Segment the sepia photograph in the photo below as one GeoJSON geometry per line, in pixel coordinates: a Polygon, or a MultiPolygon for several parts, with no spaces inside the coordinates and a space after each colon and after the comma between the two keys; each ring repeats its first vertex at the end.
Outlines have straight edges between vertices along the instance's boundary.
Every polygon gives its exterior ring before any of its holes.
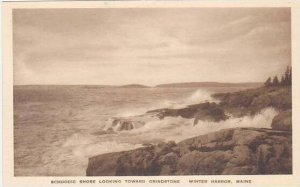
{"type": "Polygon", "coordinates": [[[4,69],[11,67],[6,73],[8,78],[4,78],[4,98],[8,98],[4,103],[4,121],[11,117],[4,125],[4,153],[9,160],[3,166],[9,168],[5,175],[18,184],[22,180],[29,181],[38,177],[53,177],[45,183],[53,186],[65,183],[81,183],[81,176],[88,183],[129,183],[122,176],[127,176],[133,179],[130,183],[181,183],[182,177],[189,177],[186,183],[255,183],[254,176],[260,181],[265,177],[286,177],[292,180],[299,174],[295,159],[295,151],[299,152],[295,139],[295,110],[299,112],[294,92],[299,90],[295,85],[296,68],[293,47],[298,45],[293,39],[293,9],[289,6],[260,7],[256,6],[237,7],[217,6],[127,6],[103,4],[97,7],[87,6],[78,3],[76,7],[62,6],[58,3],[47,6],[17,6],[10,9],[11,38],[6,36],[6,40],[11,39],[11,60],[4,59],[4,69]],[[122,178],[111,178],[117,176],[122,178]]]}
{"type": "Polygon", "coordinates": [[[291,45],[291,8],[205,8],[182,9],[13,9],[13,41],[14,125],[14,176],[60,176],[155,175],[287,174],[292,174],[292,150],[291,45]]]}

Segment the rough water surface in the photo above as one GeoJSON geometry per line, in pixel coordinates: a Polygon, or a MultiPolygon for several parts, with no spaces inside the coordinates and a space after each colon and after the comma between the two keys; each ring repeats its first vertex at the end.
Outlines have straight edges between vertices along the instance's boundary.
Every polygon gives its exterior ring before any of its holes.
{"type": "Polygon", "coordinates": [[[162,120],[157,120],[146,123],[141,127],[127,131],[106,131],[107,127],[111,125],[113,117],[125,117],[138,115],[157,108],[178,108],[207,101],[214,102],[219,102],[212,98],[210,94],[236,91],[244,88],[127,88],[111,88],[95,86],[14,86],[14,161],[15,176],[83,176],[87,167],[89,157],[105,153],[129,150],[141,147],[147,144],[154,144],[171,140],[178,142],[191,137],[204,134],[226,128],[243,127],[259,127],[269,128],[273,117],[278,113],[272,108],[265,108],[256,115],[237,118],[230,117],[226,120],[218,122],[204,122],[200,120],[196,126],[193,125],[193,120],[180,117],[167,117],[162,120]]]}

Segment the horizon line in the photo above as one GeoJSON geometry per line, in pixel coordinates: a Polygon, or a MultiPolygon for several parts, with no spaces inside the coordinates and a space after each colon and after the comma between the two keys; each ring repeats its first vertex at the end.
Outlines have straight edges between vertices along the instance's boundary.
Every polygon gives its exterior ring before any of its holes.
{"type": "Polygon", "coordinates": [[[263,82],[226,82],[208,81],[204,81],[202,82],[174,82],[157,84],[153,86],[150,86],[145,84],[137,83],[119,84],[82,84],[13,84],[13,86],[99,86],[116,87],[133,85],[137,85],[151,87],[156,87],[160,85],[177,84],[184,84],[203,83],[220,84],[263,84],[263,82]]]}

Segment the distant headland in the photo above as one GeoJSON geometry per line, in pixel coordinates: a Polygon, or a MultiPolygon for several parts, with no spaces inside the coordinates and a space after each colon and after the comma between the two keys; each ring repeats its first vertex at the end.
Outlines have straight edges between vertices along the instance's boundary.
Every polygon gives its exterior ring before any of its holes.
{"type": "Polygon", "coordinates": [[[92,85],[86,84],[87,85],[81,84],[76,84],[72,85],[72,84],[67,85],[59,84],[40,84],[20,85],[15,85],[13,86],[20,87],[18,86],[25,87],[46,86],[55,86],[53,87],[60,86],[82,86],[95,88],[99,88],[99,87],[103,88],[107,87],[112,88],[179,88],[200,87],[250,87],[260,87],[264,85],[264,83],[260,82],[247,82],[241,83],[211,82],[183,82],[179,83],[173,83],[159,84],[154,86],[150,86],[141,84],[133,83],[135,84],[117,85],[95,85],[97,84],[92,85]]]}

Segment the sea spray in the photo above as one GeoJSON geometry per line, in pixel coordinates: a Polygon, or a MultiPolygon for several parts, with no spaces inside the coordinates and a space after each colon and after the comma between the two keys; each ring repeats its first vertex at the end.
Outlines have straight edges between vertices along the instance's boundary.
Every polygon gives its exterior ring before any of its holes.
{"type": "MultiPolygon", "coordinates": [[[[188,119],[180,117],[166,117],[162,120],[157,119],[146,123],[141,127],[126,131],[118,131],[113,134],[94,135],[84,134],[74,134],[67,139],[64,144],[64,148],[70,150],[69,154],[72,158],[69,164],[76,163],[77,173],[84,171],[86,167],[88,158],[97,155],[112,152],[126,151],[138,148],[143,146],[143,144],[156,144],[160,142],[174,141],[177,142],[193,137],[228,128],[248,127],[265,128],[270,128],[273,117],[278,113],[274,108],[269,107],[262,110],[255,115],[254,116],[232,117],[226,120],[218,122],[205,121],[199,120],[195,126],[193,123],[195,119],[188,119]]],[[[56,162],[62,162],[61,160],[56,162]]]]}
{"type": "Polygon", "coordinates": [[[196,104],[204,102],[212,102],[219,103],[219,100],[216,99],[212,97],[212,92],[209,91],[204,89],[199,89],[194,92],[185,100],[185,104],[187,105],[196,104]]]}
{"type": "Polygon", "coordinates": [[[15,97],[14,108],[14,159],[15,168],[14,172],[15,176],[55,176],[66,175],[70,176],[85,175],[88,158],[95,155],[104,153],[134,149],[145,143],[150,143],[154,144],[160,141],[183,139],[189,135],[184,130],[191,131],[192,128],[196,129],[193,136],[203,133],[198,130],[200,123],[193,128],[193,119],[173,118],[168,117],[163,120],[156,120],[142,127],[128,131],[106,132],[103,129],[105,125],[112,123],[104,120],[120,116],[126,117],[139,115],[153,109],[173,107],[183,108],[190,104],[195,104],[208,101],[214,102],[210,96],[210,92],[204,90],[211,90],[211,93],[222,92],[232,92],[233,88],[190,88],[157,88],[145,89],[107,88],[87,89],[82,86],[71,86],[47,87],[47,90],[40,86],[36,86],[33,88],[21,88],[14,90],[15,97]]]}
{"type": "MultiPolygon", "coordinates": [[[[116,131],[122,129],[121,124],[121,120],[125,121],[125,120],[132,125],[134,129],[142,127],[145,124],[157,119],[157,116],[153,118],[152,119],[151,114],[147,114],[147,111],[158,109],[166,108],[171,109],[177,109],[186,107],[189,105],[197,104],[205,102],[212,102],[219,103],[219,100],[215,99],[211,96],[212,92],[209,91],[204,89],[197,89],[197,90],[193,92],[186,97],[182,99],[172,100],[162,100],[154,104],[153,104],[147,108],[140,108],[128,109],[125,111],[120,112],[119,114],[106,120],[103,130],[108,130],[110,129],[116,131]],[[120,121],[116,122],[119,118],[120,121]]],[[[157,122],[152,122],[155,123],[157,122]]]]}
{"type": "Polygon", "coordinates": [[[165,97],[161,97],[162,99],[157,99],[156,101],[146,102],[145,100],[145,105],[142,107],[127,108],[122,111],[118,111],[120,112],[114,117],[128,117],[133,116],[140,115],[147,112],[147,111],[164,108],[175,109],[187,107],[189,105],[197,104],[205,102],[212,102],[219,103],[219,100],[216,99],[212,97],[213,92],[203,88],[204,89],[198,89],[191,92],[187,93],[184,92],[182,96],[179,99],[178,97],[171,99],[172,98],[164,99],[163,98],[165,97]]]}
{"type": "Polygon", "coordinates": [[[228,119],[223,121],[217,122],[212,122],[199,120],[197,125],[194,126],[190,128],[180,128],[181,134],[181,136],[168,137],[166,140],[171,140],[180,141],[194,136],[201,135],[216,131],[223,129],[232,128],[250,127],[259,128],[269,128],[271,127],[272,119],[276,116],[278,112],[273,108],[269,107],[271,108],[266,108],[260,111],[260,112],[253,116],[244,116],[239,118],[231,117],[228,119]]]}
{"type": "Polygon", "coordinates": [[[226,120],[218,122],[205,121],[199,120],[195,126],[193,123],[195,119],[187,119],[180,117],[167,117],[162,120],[158,120],[146,123],[146,125],[141,128],[133,130],[129,132],[122,132],[123,136],[127,133],[130,134],[141,141],[149,140],[152,138],[157,140],[158,133],[161,141],[166,141],[173,140],[177,142],[194,136],[206,134],[215,131],[228,128],[247,127],[266,128],[270,128],[271,123],[273,118],[277,113],[275,109],[270,107],[262,110],[254,116],[246,116],[237,118],[235,117],[231,117],[226,120]]]}
{"type": "Polygon", "coordinates": [[[205,102],[214,102],[218,103],[219,101],[216,99],[212,97],[212,95],[213,93],[205,89],[197,89],[197,90],[188,95],[188,96],[181,99],[173,100],[166,100],[160,101],[159,103],[153,104],[155,105],[151,107],[153,108],[151,109],[164,108],[176,109],[185,107],[189,105],[197,104],[205,102]]]}
{"type": "Polygon", "coordinates": [[[55,152],[52,156],[51,161],[52,165],[49,166],[47,172],[50,173],[55,173],[55,166],[56,168],[60,167],[60,171],[68,172],[73,175],[85,175],[85,170],[88,163],[88,158],[101,154],[109,153],[114,152],[126,151],[142,147],[142,144],[134,143],[127,143],[114,134],[111,134],[99,136],[95,136],[87,134],[75,134],[66,139],[65,143],[63,144],[64,152],[55,152]],[[72,170],[66,171],[69,170],[61,166],[61,162],[68,168],[72,168],[72,170]],[[66,161],[64,160],[68,159],[68,163],[63,163],[66,161]]]}

